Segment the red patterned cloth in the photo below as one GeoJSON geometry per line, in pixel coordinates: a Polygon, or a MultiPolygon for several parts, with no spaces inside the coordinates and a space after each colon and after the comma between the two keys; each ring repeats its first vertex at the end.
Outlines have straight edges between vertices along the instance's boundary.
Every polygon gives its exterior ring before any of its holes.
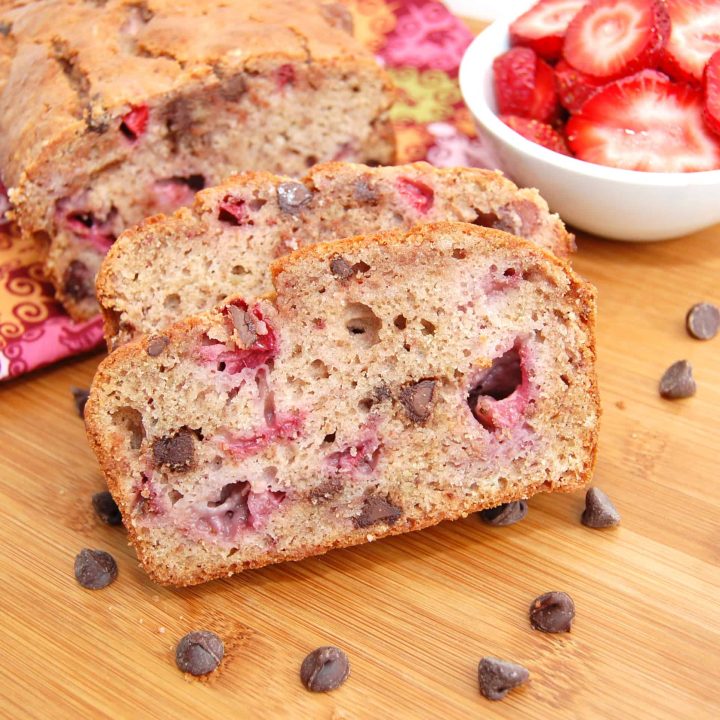
{"type": "MultiPolygon", "coordinates": [[[[457,81],[458,64],[473,35],[437,0],[344,0],[353,13],[357,37],[373,51],[389,71],[400,91],[400,96],[392,111],[398,142],[398,162],[409,162],[425,159],[438,166],[471,165],[488,166],[488,159],[476,137],[472,118],[462,103],[457,81]]],[[[31,242],[23,241],[6,226],[0,226],[0,379],[17,376],[40,367],[99,346],[102,338],[100,318],[80,324],[73,323],[54,299],[51,285],[43,277],[41,251],[31,242]]],[[[0,206],[0,223],[3,210],[0,206]]]]}

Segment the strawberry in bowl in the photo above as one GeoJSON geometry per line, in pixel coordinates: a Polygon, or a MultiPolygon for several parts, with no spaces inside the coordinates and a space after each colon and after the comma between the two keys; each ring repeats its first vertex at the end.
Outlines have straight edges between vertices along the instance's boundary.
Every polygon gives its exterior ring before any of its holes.
{"type": "Polygon", "coordinates": [[[526,3],[522,15],[495,22],[470,45],[460,68],[460,82],[464,97],[484,136],[494,147],[504,168],[520,183],[538,186],[554,209],[579,228],[617,239],[652,240],[674,237],[720,222],[720,204],[713,200],[720,191],[720,2],[716,0],[542,0],[526,3]]]}

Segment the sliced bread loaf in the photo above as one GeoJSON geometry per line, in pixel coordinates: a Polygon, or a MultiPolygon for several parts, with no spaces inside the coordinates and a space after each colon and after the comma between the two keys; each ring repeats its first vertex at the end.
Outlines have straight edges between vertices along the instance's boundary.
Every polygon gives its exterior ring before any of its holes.
{"type": "Polygon", "coordinates": [[[495,227],[529,239],[565,257],[573,248],[573,238],[535,190],[518,188],[498,172],[465,168],[437,169],[423,162],[405,166],[374,168],[348,163],[331,163],[315,167],[301,182],[265,173],[246,173],[232,178],[217,187],[199,193],[192,208],[180,210],[170,217],[152,218],[125,233],[111,250],[98,276],[97,293],[105,318],[106,336],[111,349],[137,335],[158,330],[181,317],[205,310],[232,294],[254,297],[271,289],[269,265],[273,259],[310,243],[430,222],[450,220],[495,227]]]}
{"type": "Polygon", "coordinates": [[[567,264],[537,246],[502,232],[459,223],[443,223],[311,246],[273,264],[275,295],[255,301],[235,297],[209,311],[121,347],[100,364],[85,412],[88,435],[144,568],[159,583],[187,585],[423,527],[544,491],[569,491],[588,482],[594,464],[599,409],[595,375],[593,289],[574,274],[567,264]]]}

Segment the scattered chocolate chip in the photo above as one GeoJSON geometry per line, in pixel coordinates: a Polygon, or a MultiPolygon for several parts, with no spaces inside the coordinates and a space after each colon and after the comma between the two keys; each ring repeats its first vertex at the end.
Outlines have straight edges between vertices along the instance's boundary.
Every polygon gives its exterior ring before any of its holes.
{"type": "Polygon", "coordinates": [[[89,389],[73,387],[71,389],[77,413],[79,417],[84,419],[84,413],[86,404],[90,393],[89,389]]]}
{"type": "Polygon", "coordinates": [[[146,347],[147,354],[152,357],[157,357],[163,352],[170,342],[168,337],[160,335],[161,336],[156,336],[150,339],[146,347]]]}
{"type": "Polygon", "coordinates": [[[531,625],[534,629],[549,633],[569,632],[575,615],[574,601],[566,592],[553,591],[544,594],[536,598],[530,606],[529,617],[531,625]]]}
{"type": "Polygon", "coordinates": [[[12,23],[6,22],[2,21],[4,22],[0,22],[0,35],[7,37],[11,33],[12,29],[12,23]]]}
{"type": "Polygon", "coordinates": [[[229,305],[228,308],[234,326],[240,341],[240,345],[243,349],[247,349],[255,343],[257,339],[257,330],[255,318],[252,314],[235,305],[229,305]]]}
{"type": "Polygon", "coordinates": [[[371,205],[377,205],[379,201],[379,193],[371,186],[366,178],[358,178],[354,184],[354,197],[359,202],[371,205]]]}
{"type": "Polygon", "coordinates": [[[519,500],[483,510],[479,514],[480,518],[487,524],[495,526],[508,526],[516,523],[522,520],[526,517],[528,510],[528,506],[526,500],[519,500]]]}
{"type": "Polygon", "coordinates": [[[237,74],[226,79],[220,86],[220,93],[222,98],[230,102],[238,102],[247,90],[247,82],[245,76],[242,74],[237,74]]]}
{"type": "Polygon", "coordinates": [[[308,690],[315,692],[328,692],[341,686],[347,678],[349,673],[349,661],[347,656],[339,647],[325,646],[316,649],[306,656],[300,668],[300,677],[303,684],[308,690]]]}
{"type": "Polygon", "coordinates": [[[688,312],[686,318],[686,327],[689,334],[696,339],[707,340],[714,338],[717,334],[720,327],[720,310],[716,306],[709,303],[699,303],[692,306],[688,312]]]}
{"type": "Polygon", "coordinates": [[[582,524],[588,527],[595,528],[605,528],[617,525],[620,521],[620,515],[610,499],[605,492],[598,488],[594,487],[588,489],[585,500],[586,506],[581,518],[582,524]]]}
{"type": "Polygon", "coordinates": [[[159,466],[165,465],[170,469],[177,472],[183,472],[189,470],[192,465],[194,458],[194,446],[193,433],[188,429],[181,429],[179,432],[172,436],[163,437],[156,440],[153,445],[153,453],[155,464],[159,466]]]}
{"type": "Polygon", "coordinates": [[[527,682],[529,678],[529,671],[524,667],[518,664],[493,657],[482,657],[478,667],[478,676],[480,693],[485,697],[491,700],[503,700],[509,691],[527,682]]]}
{"type": "Polygon", "coordinates": [[[222,640],[213,632],[203,630],[188,633],[179,641],[176,650],[176,665],[182,672],[186,672],[194,676],[204,675],[216,670],[224,656],[224,646],[222,640]]]}
{"type": "Polygon", "coordinates": [[[183,140],[187,141],[191,141],[194,136],[192,132],[192,128],[195,123],[192,110],[187,100],[183,98],[176,98],[167,104],[165,116],[165,123],[167,131],[167,137],[170,144],[175,151],[178,148],[183,140]]]}
{"type": "Polygon", "coordinates": [[[409,385],[401,389],[399,398],[406,411],[409,418],[414,422],[423,422],[429,417],[432,411],[432,404],[436,383],[434,380],[422,380],[414,384],[409,385]]]}
{"type": "Polygon", "coordinates": [[[343,30],[353,36],[354,30],[354,23],[352,14],[346,6],[339,2],[321,4],[320,10],[328,23],[343,30]]]}
{"type": "Polygon", "coordinates": [[[381,402],[392,397],[392,394],[389,387],[384,383],[377,386],[373,389],[373,397],[377,402],[381,402]]]}
{"type": "Polygon", "coordinates": [[[330,270],[334,276],[342,280],[348,279],[354,275],[354,268],[349,264],[345,258],[339,255],[335,255],[330,262],[330,270]]]}
{"type": "Polygon", "coordinates": [[[310,201],[312,197],[312,193],[304,184],[297,182],[290,181],[279,184],[277,188],[277,199],[281,210],[287,213],[296,214],[300,212],[310,201]]]}
{"type": "Polygon", "coordinates": [[[104,588],[110,584],[117,578],[118,570],[115,560],[110,554],[104,551],[85,548],[75,557],[74,570],[75,577],[79,584],[88,589],[95,590],[104,588]]]}
{"type": "Polygon", "coordinates": [[[122,524],[122,517],[118,507],[110,492],[108,490],[96,493],[92,497],[92,505],[97,515],[105,524],[113,526],[118,526],[122,524]]]}
{"type": "Polygon", "coordinates": [[[63,274],[63,292],[70,298],[77,301],[90,297],[94,294],[93,279],[90,270],[85,263],[76,259],[71,261],[63,274]]]}
{"type": "Polygon", "coordinates": [[[681,360],[676,362],[667,369],[660,380],[659,387],[660,396],[666,399],[679,399],[691,397],[696,393],[696,384],[692,374],[692,366],[685,360],[681,360]]]}
{"type": "Polygon", "coordinates": [[[340,493],[343,488],[343,484],[341,480],[337,478],[333,478],[317,486],[310,491],[309,496],[310,500],[314,504],[328,500],[340,493]]]}
{"type": "Polygon", "coordinates": [[[354,525],[358,528],[366,528],[381,522],[387,525],[392,525],[399,519],[402,514],[401,508],[395,506],[388,501],[388,499],[377,495],[366,497],[361,513],[353,519],[354,525]]]}

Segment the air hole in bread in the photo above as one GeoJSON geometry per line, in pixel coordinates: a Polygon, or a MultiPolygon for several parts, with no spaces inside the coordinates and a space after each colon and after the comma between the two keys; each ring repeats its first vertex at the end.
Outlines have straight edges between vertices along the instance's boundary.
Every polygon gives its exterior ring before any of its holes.
{"type": "Polygon", "coordinates": [[[379,332],[382,322],[375,314],[369,306],[361,303],[351,303],[345,307],[345,325],[350,335],[354,338],[362,345],[369,348],[379,342],[379,332]]]}
{"type": "Polygon", "coordinates": [[[164,300],[164,307],[168,310],[175,310],[179,307],[180,303],[180,297],[177,293],[173,293],[166,296],[164,300]]]}
{"type": "Polygon", "coordinates": [[[422,330],[422,335],[434,335],[436,331],[436,326],[431,322],[426,319],[421,320],[422,330]]]}
{"type": "Polygon", "coordinates": [[[246,268],[241,265],[234,265],[231,270],[232,275],[241,275],[248,274],[249,272],[246,268]]]}
{"type": "Polygon", "coordinates": [[[115,426],[122,430],[128,439],[128,443],[131,449],[135,450],[139,450],[146,435],[141,413],[137,410],[128,406],[124,406],[112,415],[112,419],[115,426]]]}
{"type": "Polygon", "coordinates": [[[327,367],[323,361],[319,359],[315,359],[310,365],[310,371],[313,378],[318,379],[325,379],[329,378],[330,374],[327,367]]]}

